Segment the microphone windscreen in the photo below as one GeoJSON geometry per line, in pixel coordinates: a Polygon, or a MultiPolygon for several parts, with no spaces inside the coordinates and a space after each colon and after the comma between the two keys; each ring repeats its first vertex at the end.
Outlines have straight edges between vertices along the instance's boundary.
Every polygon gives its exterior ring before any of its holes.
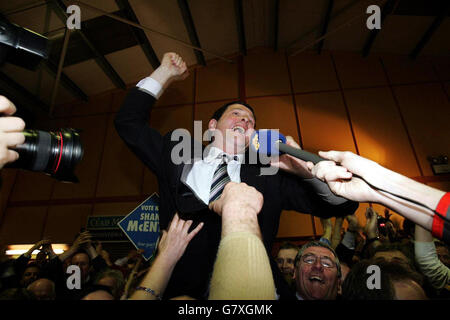
{"type": "Polygon", "coordinates": [[[250,147],[253,151],[269,156],[275,156],[281,154],[278,148],[277,143],[279,141],[286,143],[286,139],[285,136],[281,134],[278,130],[265,129],[255,130],[250,140],[250,147]]]}

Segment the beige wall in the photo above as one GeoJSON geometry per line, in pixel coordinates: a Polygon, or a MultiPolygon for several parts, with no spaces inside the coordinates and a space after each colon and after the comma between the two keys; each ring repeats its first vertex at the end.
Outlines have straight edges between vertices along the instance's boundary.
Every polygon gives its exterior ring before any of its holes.
{"type": "MultiPolygon", "coordinates": [[[[450,76],[449,63],[443,59],[423,58],[411,62],[407,57],[393,56],[372,56],[366,59],[354,53],[306,53],[287,59],[283,53],[275,53],[268,49],[255,49],[234,64],[219,62],[210,63],[208,67],[193,70],[187,80],[174,84],[161,98],[152,113],[151,124],[163,133],[179,127],[193,130],[193,120],[202,120],[204,130],[211,113],[225,102],[238,98],[245,98],[256,110],[258,128],[279,128],[282,133],[292,136],[310,151],[333,149],[353,151],[377,161],[381,164],[411,177],[433,176],[426,158],[431,155],[450,154],[450,107],[449,100],[450,76]]],[[[6,243],[32,243],[49,236],[53,242],[71,242],[80,228],[84,226],[89,215],[124,215],[158,189],[155,177],[127,148],[115,132],[113,118],[125,96],[124,91],[111,91],[91,98],[89,103],[76,103],[56,107],[56,119],[43,121],[42,127],[70,126],[81,129],[85,155],[76,172],[82,183],[76,185],[62,184],[42,174],[6,169],[2,171],[3,183],[1,194],[0,234],[6,243]]],[[[313,226],[311,216],[291,212],[283,212],[278,237],[283,238],[309,236],[323,232],[318,218],[313,226]]],[[[424,178],[433,181],[429,184],[449,191],[449,179],[424,178]]],[[[363,213],[368,204],[361,204],[357,217],[364,223],[363,213]]],[[[381,214],[384,208],[374,206],[381,214]]]]}

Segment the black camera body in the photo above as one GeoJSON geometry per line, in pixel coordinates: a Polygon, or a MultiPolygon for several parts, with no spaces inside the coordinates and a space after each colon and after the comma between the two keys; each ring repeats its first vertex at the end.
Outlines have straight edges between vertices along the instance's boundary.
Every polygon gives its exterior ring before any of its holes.
{"type": "Polygon", "coordinates": [[[387,222],[391,220],[389,220],[378,215],[377,222],[378,231],[381,235],[386,236],[388,235],[387,224],[387,222]]]}

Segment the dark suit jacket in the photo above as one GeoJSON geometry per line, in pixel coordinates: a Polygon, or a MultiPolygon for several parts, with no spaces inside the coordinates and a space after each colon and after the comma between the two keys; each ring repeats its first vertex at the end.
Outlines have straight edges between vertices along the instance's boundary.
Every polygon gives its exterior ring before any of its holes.
{"type": "MultiPolygon", "coordinates": [[[[198,200],[188,187],[179,180],[185,164],[175,165],[171,160],[171,151],[180,141],[171,141],[171,133],[162,136],[159,132],[149,126],[150,111],[155,102],[155,98],[137,88],[132,87],[115,119],[116,131],[129,147],[157,177],[159,185],[160,205],[160,229],[167,227],[175,212],[179,213],[181,218],[194,220],[192,228],[201,222],[206,223],[201,231],[196,235],[188,246],[185,253],[176,266],[165,293],[166,298],[173,296],[186,294],[195,297],[200,297],[205,294],[214,263],[221,232],[221,220],[219,216],[210,210],[202,201],[198,200]]],[[[350,201],[338,206],[329,205],[313,192],[309,185],[297,177],[281,171],[274,175],[260,175],[261,165],[241,164],[241,181],[255,188],[264,195],[264,204],[258,218],[264,243],[269,255],[273,241],[278,231],[280,215],[283,209],[288,210],[294,210],[322,217],[343,216],[354,213],[359,204],[350,201]]],[[[284,282],[273,260],[272,268],[277,289],[281,290],[282,283],[276,284],[280,280],[284,282]]]]}

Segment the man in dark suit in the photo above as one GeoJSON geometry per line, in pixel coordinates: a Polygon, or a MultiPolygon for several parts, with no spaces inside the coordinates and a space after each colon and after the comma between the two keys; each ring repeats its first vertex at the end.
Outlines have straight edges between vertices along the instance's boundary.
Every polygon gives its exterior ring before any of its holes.
{"type": "MultiPolygon", "coordinates": [[[[149,125],[150,110],[164,89],[173,81],[185,79],[188,73],[187,68],[181,57],[174,53],[166,53],[162,60],[161,66],[131,89],[115,119],[117,132],[130,148],[158,178],[160,201],[160,228],[165,229],[177,211],[182,219],[194,221],[192,228],[203,222],[204,227],[191,242],[175,268],[163,298],[168,298],[180,295],[189,295],[196,298],[207,298],[208,286],[220,238],[221,228],[221,217],[208,209],[208,204],[219,196],[227,181],[244,182],[260,191],[264,198],[264,204],[258,218],[265,247],[269,253],[278,230],[280,215],[283,209],[309,213],[320,217],[345,216],[354,212],[358,204],[333,195],[325,184],[312,177],[305,162],[286,155],[273,164],[283,169],[272,175],[261,175],[262,164],[251,164],[247,161],[249,137],[255,127],[255,118],[252,107],[242,102],[231,103],[218,110],[208,124],[208,128],[214,136],[213,142],[204,149],[199,141],[190,140],[190,148],[180,149],[178,140],[173,138],[171,132],[163,136],[149,125]],[[202,157],[195,157],[192,150],[204,150],[202,157]],[[178,162],[180,157],[189,161],[178,162]]],[[[272,268],[277,291],[281,298],[290,296],[290,292],[272,258],[272,268]]],[[[296,146],[295,142],[289,137],[289,144],[296,146]]]]}

